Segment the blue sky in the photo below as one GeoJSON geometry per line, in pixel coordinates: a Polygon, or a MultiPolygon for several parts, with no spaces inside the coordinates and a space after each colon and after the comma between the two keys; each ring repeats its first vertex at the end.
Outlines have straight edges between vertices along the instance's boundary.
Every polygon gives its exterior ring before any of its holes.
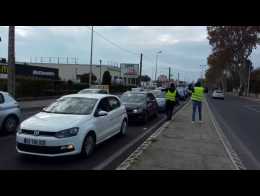
{"type": "MultiPolygon", "coordinates": [[[[201,75],[201,70],[200,65],[206,64],[207,58],[211,51],[211,48],[208,43],[206,27],[202,26],[155,26],[151,27],[145,26],[95,26],[94,40],[93,63],[98,63],[100,58],[105,63],[139,63],[140,59],[140,53],[144,53],[143,62],[143,73],[148,75],[154,78],[155,66],[155,60],[156,52],[162,51],[159,57],[158,70],[158,75],[163,74],[168,75],[168,67],[170,66],[173,71],[173,76],[175,79],[180,72],[180,78],[190,81],[195,80],[201,75]]],[[[90,57],[90,27],[84,26],[77,26],[69,27],[59,26],[55,27],[39,26],[20,26],[16,28],[16,61],[23,61],[25,60],[29,61],[30,57],[78,57],[80,63],[89,63],[90,57]]],[[[2,42],[0,42],[0,57],[7,57],[8,26],[7,27],[0,27],[0,35],[2,38],[2,42]]],[[[251,58],[255,67],[260,67],[260,50],[256,49],[253,53],[251,58]]]]}

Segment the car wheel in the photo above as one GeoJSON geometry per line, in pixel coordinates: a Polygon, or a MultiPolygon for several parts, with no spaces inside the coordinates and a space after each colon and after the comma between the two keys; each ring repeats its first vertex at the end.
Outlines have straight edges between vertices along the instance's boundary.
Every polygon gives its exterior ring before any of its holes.
{"type": "Polygon", "coordinates": [[[146,111],[143,118],[143,122],[145,125],[148,121],[148,113],[146,111]]]}
{"type": "Polygon", "coordinates": [[[85,138],[84,142],[83,143],[82,148],[81,155],[86,158],[90,157],[93,153],[96,143],[95,144],[95,139],[93,134],[88,134],[85,138]]]}
{"type": "Polygon", "coordinates": [[[158,116],[158,108],[155,112],[154,117],[157,118],[158,116]]]}
{"type": "Polygon", "coordinates": [[[10,116],[6,118],[3,124],[3,128],[6,133],[14,133],[16,130],[18,125],[18,121],[16,117],[14,116],[10,116]]]}
{"type": "Polygon", "coordinates": [[[125,136],[127,131],[127,124],[126,120],[123,120],[120,131],[119,135],[121,136],[125,136]]]}

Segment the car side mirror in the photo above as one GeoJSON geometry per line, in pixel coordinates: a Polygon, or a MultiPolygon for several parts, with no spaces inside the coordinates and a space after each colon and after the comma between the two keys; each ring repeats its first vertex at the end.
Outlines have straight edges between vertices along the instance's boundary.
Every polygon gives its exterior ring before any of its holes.
{"type": "Polygon", "coordinates": [[[108,115],[108,112],[102,110],[97,112],[97,117],[104,116],[108,115]]]}

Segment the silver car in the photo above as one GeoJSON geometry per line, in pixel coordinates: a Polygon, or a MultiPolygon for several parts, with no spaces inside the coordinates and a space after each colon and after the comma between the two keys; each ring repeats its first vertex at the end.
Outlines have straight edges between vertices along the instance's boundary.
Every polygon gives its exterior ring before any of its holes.
{"type": "Polygon", "coordinates": [[[15,132],[20,122],[21,118],[21,111],[19,105],[9,94],[10,93],[0,91],[0,132],[4,132],[8,133],[15,132]]]}
{"type": "Polygon", "coordinates": [[[166,105],[165,92],[164,92],[161,90],[152,90],[151,92],[155,97],[158,104],[159,110],[160,112],[164,112],[166,109],[166,105]]]}

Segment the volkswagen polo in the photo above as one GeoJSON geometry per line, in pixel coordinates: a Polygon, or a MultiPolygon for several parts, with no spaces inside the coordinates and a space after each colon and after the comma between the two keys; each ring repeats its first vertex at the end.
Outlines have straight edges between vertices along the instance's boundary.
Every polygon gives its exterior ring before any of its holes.
{"type": "Polygon", "coordinates": [[[16,139],[17,144],[16,146],[18,153],[51,157],[58,156],[80,154],[86,157],[90,156],[93,152],[96,145],[108,139],[117,134],[124,135],[126,134],[127,126],[127,116],[125,106],[123,106],[117,96],[101,94],[75,94],[62,97],[47,107],[43,109],[43,111],[22,122],[17,132],[16,139]]]}

